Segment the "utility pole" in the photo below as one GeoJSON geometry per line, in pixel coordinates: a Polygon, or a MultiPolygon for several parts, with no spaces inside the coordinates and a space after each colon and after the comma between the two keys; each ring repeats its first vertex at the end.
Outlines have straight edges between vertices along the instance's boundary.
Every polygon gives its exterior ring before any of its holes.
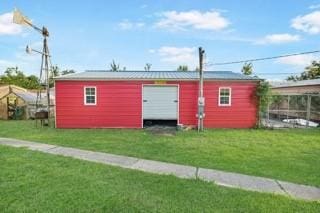
{"type": "Polygon", "coordinates": [[[199,47],[199,88],[198,105],[198,115],[197,113],[198,121],[198,131],[203,131],[203,126],[204,128],[203,121],[203,120],[205,116],[204,109],[205,103],[205,99],[203,95],[203,60],[205,51],[201,48],[203,47],[199,47]]]}

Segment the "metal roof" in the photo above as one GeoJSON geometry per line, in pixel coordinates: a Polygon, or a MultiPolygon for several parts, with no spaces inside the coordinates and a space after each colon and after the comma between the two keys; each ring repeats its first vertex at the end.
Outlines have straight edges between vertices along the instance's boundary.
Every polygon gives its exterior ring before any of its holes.
{"type": "Polygon", "coordinates": [[[320,77],[319,79],[305,80],[299,81],[295,81],[279,83],[272,83],[272,88],[276,88],[289,87],[296,87],[307,86],[316,85],[320,85],[320,77]]]}
{"type": "Polygon", "coordinates": [[[37,96],[37,94],[36,93],[26,92],[16,92],[14,93],[28,103],[31,103],[36,102],[37,96]]]}
{"type": "Polygon", "coordinates": [[[0,86],[0,99],[8,95],[12,92],[14,93],[19,92],[26,92],[27,90],[21,87],[20,87],[13,85],[2,85],[4,86],[0,86]]]}
{"type": "MultiPolygon", "coordinates": [[[[61,76],[54,78],[57,80],[103,80],[107,79],[118,80],[133,80],[137,79],[142,80],[146,79],[147,80],[191,80],[197,80],[199,77],[199,72],[195,71],[117,71],[119,72],[112,71],[94,70],[92,71],[88,71],[61,76]]],[[[230,71],[204,71],[204,79],[211,80],[252,80],[256,81],[260,78],[244,75],[239,73],[235,73],[230,71]]]]}

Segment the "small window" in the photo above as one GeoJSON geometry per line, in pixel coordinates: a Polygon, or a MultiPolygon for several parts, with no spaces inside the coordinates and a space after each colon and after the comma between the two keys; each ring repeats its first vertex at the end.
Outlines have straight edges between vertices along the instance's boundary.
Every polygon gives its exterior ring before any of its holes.
{"type": "Polygon", "coordinates": [[[231,88],[219,88],[219,106],[231,106],[231,88]]]}
{"type": "Polygon", "coordinates": [[[85,105],[96,105],[96,87],[85,87],[84,90],[84,101],[85,105]]]}

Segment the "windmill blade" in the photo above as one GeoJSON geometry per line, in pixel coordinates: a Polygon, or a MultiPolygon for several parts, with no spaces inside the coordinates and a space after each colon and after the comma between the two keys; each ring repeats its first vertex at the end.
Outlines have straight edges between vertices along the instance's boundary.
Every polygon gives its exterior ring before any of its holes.
{"type": "Polygon", "coordinates": [[[13,23],[15,23],[21,25],[32,25],[32,23],[30,19],[22,14],[18,9],[15,9],[13,13],[13,23]]]}

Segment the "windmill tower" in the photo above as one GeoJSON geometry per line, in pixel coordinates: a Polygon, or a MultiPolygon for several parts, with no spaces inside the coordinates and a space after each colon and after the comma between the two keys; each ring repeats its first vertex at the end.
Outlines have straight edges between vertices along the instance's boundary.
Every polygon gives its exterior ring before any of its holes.
{"type": "Polygon", "coordinates": [[[51,62],[47,40],[49,36],[49,32],[46,27],[40,28],[32,24],[31,20],[27,17],[22,14],[19,10],[15,9],[13,15],[13,22],[20,25],[30,26],[38,32],[43,36],[43,46],[42,51],[35,50],[28,46],[26,48],[26,52],[30,54],[34,52],[41,54],[41,65],[39,79],[40,88],[37,93],[36,110],[36,115],[35,113],[36,120],[41,120],[41,125],[47,124],[48,126],[50,123],[50,92],[49,81],[51,70],[51,62]],[[42,100],[43,96],[42,92],[44,89],[46,92],[46,103],[44,104],[46,109],[44,111],[42,100]]]}

